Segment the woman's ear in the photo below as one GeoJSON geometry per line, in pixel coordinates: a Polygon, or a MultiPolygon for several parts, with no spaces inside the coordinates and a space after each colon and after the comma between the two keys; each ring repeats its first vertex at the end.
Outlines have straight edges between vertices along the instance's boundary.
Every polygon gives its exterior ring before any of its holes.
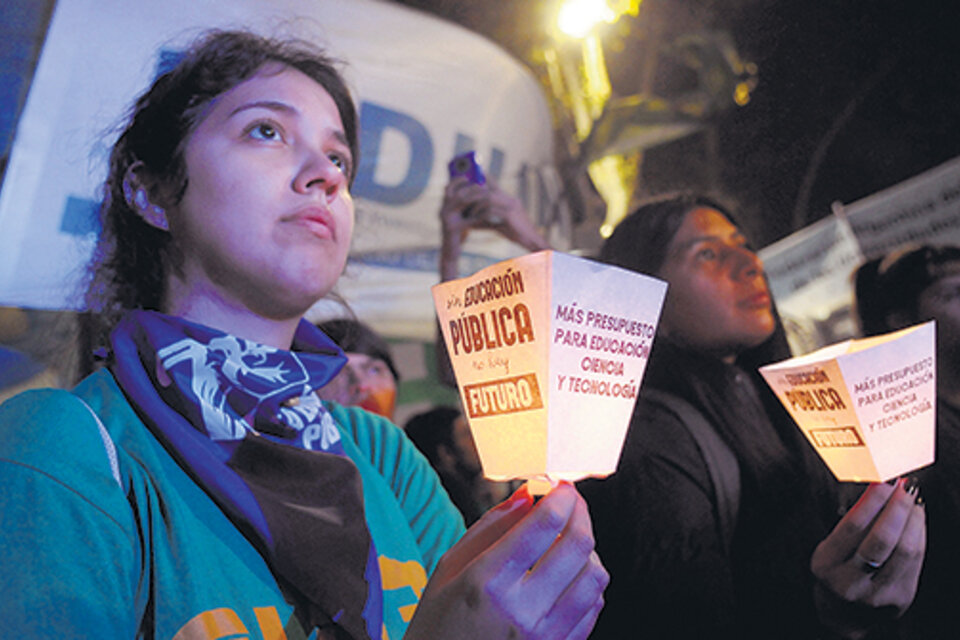
{"type": "Polygon", "coordinates": [[[145,166],[141,161],[133,163],[127,170],[122,181],[122,188],[125,200],[129,207],[139,215],[146,223],[155,228],[165,231],[169,231],[169,225],[165,209],[152,201],[151,191],[157,191],[149,178],[145,166]]]}

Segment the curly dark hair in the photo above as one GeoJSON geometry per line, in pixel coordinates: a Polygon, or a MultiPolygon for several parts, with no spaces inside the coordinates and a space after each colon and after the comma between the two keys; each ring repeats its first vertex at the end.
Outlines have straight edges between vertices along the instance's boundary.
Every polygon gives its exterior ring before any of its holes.
{"type": "Polygon", "coordinates": [[[187,186],[184,150],[188,138],[202,119],[210,102],[218,96],[254,76],[267,64],[274,63],[303,72],[324,88],[336,104],[355,168],[358,161],[358,126],[355,104],[335,61],[311,43],[298,40],[276,40],[242,31],[216,31],[208,32],[195,42],[172,69],[162,74],[136,102],[111,152],[100,212],[102,230],[91,266],[86,295],[87,308],[99,315],[101,333],[108,331],[125,311],[132,309],[161,309],[169,268],[175,256],[169,233],[147,224],[128,204],[123,191],[124,176],[136,165],[155,182],[151,197],[161,195],[174,204],[182,198],[187,186]]]}

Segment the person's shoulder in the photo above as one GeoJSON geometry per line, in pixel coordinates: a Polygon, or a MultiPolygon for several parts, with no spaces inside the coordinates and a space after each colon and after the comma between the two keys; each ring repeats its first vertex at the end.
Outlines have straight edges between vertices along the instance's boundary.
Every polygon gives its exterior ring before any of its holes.
{"type": "Polygon", "coordinates": [[[119,475],[116,471],[115,454],[111,460],[110,449],[112,444],[90,406],[71,391],[51,388],[27,391],[11,398],[0,406],[0,458],[10,473],[26,473],[45,476],[65,486],[80,490],[85,486],[101,487],[104,482],[119,488],[119,475]]]}
{"type": "Polygon", "coordinates": [[[406,438],[401,429],[387,418],[355,406],[346,406],[326,400],[325,404],[340,429],[342,435],[351,441],[368,456],[372,456],[385,449],[394,449],[405,444],[406,438]]]}
{"type": "Polygon", "coordinates": [[[690,421],[695,420],[708,420],[702,412],[676,394],[658,390],[647,390],[642,392],[635,406],[631,422],[628,444],[639,451],[650,453],[676,451],[678,446],[695,447],[695,441],[690,432],[690,421]]]}
{"type": "Polygon", "coordinates": [[[710,486],[709,464],[705,458],[702,445],[695,433],[714,428],[705,414],[691,404],[674,394],[657,390],[647,390],[642,392],[635,407],[619,464],[619,481],[631,483],[638,478],[658,477],[652,482],[659,483],[665,478],[683,479],[683,483],[691,483],[695,486],[703,488],[710,486]]]}
{"type": "Polygon", "coordinates": [[[74,440],[80,430],[74,428],[78,422],[88,422],[92,425],[96,422],[79,399],[67,390],[55,388],[31,389],[13,396],[0,405],[0,455],[7,457],[42,455],[49,446],[69,440],[74,440]]]}
{"type": "Polygon", "coordinates": [[[103,369],[88,376],[75,386],[71,393],[76,396],[94,412],[114,438],[122,439],[125,433],[131,425],[136,425],[139,433],[142,422],[127,399],[116,380],[109,370],[103,369]]]}

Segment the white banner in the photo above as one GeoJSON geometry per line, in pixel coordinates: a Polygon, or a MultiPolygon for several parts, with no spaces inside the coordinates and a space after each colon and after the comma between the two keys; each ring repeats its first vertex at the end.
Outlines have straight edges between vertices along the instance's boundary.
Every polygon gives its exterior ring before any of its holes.
{"type": "Polygon", "coordinates": [[[893,187],[848,205],[844,210],[864,255],[868,259],[878,257],[906,244],[960,244],[960,158],[956,158],[893,187]]]}
{"type": "Polygon", "coordinates": [[[863,260],[881,256],[896,248],[911,244],[960,244],[960,157],[897,185],[844,207],[837,205],[835,215],[821,220],[759,251],[764,262],[773,294],[784,322],[793,353],[800,354],[855,336],[857,330],[852,308],[854,297],[852,275],[863,260]]]}
{"type": "Polygon", "coordinates": [[[757,252],[764,263],[773,296],[786,329],[792,351],[796,353],[806,353],[819,347],[849,337],[853,330],[849,310],[853,300],[850,282],[853,271],[862,261],[862,256],[849,225],[842,217],[833,216],[821,220],[757,252]]]}
{"type": "MultiPolygon", "coordinates": [[[[212,0],[58,0],[18,129],[0,195],[0,305],[67,309],[80,307],[79,285],[98,230],[95,208],[115,127],[134,98],[150,84],[162,62],[173,57],[200,32],[211,27],[248,28],[270,35],[302,37],[322,44],[347,64],[346,74],[359,106],[362,152],[354,193],[357,203],[357,228],[348,272],[338,289],[359,316],[389,336],[430,338],[434,324],[429,286],[436,281],[436,255],[440,231],[437,215],[447,177],[447,160],[460,150],[477,149],[487,174],[524,200],[530,213],[543,225],[564,228],[565,209],[558,206],[559,181],[553,168],[551,120],[538,83],[521,64],[489,41],[465,29],[420,12],[376,0],[234,0],[225,3],[212,0]]],[[[516,254],[517,249],[490,233],[476,235],[465,248],[464,269],[472,269],[516,254]]]]}

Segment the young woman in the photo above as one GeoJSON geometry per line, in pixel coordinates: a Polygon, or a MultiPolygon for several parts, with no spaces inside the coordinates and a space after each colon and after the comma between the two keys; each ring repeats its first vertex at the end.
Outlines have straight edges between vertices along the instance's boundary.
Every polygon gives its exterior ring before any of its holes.
{"type": "Polygon", "coordinates": [[[303,43],[279,43],[245,33],[216,31],[200,41],[139,99],[113,150],[102,211],[104,230],[89,298],[112,324],[107,365],[71,391],[46,390],[19,395],[0,408],[0,570],[5,586],[0,615],[5,633],[16,637],[193,638],[429,638],[586,637],[600,608],[607,576],[595,553],[586,505],[571,486],[560,486],[536,504],[520,491],[463,535],[463,523],[428,465],[396,427],[371,413],[321,402],[313,391],[337,373],[345,359],[339,348],[300,316],[333,286],[345,264],[354,216],[349,188],[358,159],[355,105],[331,61],[303,43]]]}
{"type": "Polygon", "coordinates": [[[627,217],[603,246],[601,260],[666,280],[669,286],[657,337],[618,471],[607,480],[584,483],[582,488],[592,511],[600,556],[611,571],[611,584],[596,632],[596,638],[655,637],[765,639],[859,637],[901,614],[913,598],[924,549],[924,511],[916,502],[916,486],[902,481],[871,486],[837,524],[840,514],[835,483],[756,373],[756,365],[788,356],[759,259],[724,210],[711,200],[681,195],[650,202],[627,217]]]}

